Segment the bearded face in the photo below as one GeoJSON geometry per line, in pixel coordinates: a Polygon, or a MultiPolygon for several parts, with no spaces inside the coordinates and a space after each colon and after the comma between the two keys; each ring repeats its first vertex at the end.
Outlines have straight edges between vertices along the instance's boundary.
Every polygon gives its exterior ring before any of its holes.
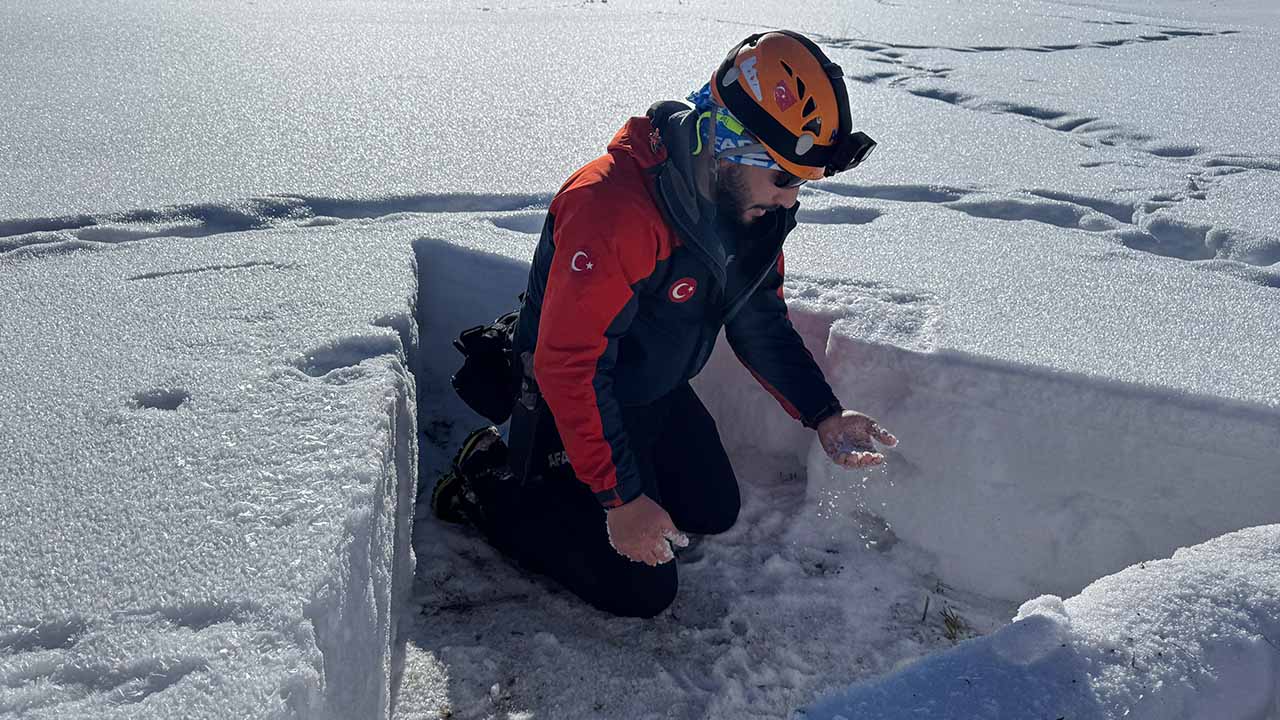
{"type": "Polygon", "coordinates": [[[795,205],[798,189],[781,187],[776,184],[782,173],[775,170],[724,161],[719,163],[716,182],[716,200],[718,215],[736,227],[745,229],[753,227],[767,212],[795,205]]]}

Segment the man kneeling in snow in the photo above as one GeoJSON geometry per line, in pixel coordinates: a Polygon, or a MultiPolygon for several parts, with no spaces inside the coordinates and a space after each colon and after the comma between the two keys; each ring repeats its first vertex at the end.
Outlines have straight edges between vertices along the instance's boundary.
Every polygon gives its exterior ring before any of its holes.
{"type": "Polygon", "coordinates": [[[626,123],[609,144],[607,153],[574,173],[552,201],[535,255],[512,343],[524,387],[512,413],[509,450],[494,427],[472,433],[432,497],[437,516],[477,524],[495,546],[533,570],[550,575],[597,608],[619,615],[653,617],[674,601],[678,578],[672,548],[687,545],[686,533],[718,534],[733,526],[740,508],[739,488],[714,421],[688,383],[705,365],[722,326],[735,353],[792,416],[816,431],[834,462],[854,468],[883,462],[871,441],[895,445],[896,439],[864,414],[844,410],[789,320],[783,296],[783,240],[794,227],[799,187],[858,165],[876,145],[865,133],[853,132],[842,72],[807,38],[785,30],[753,35],[735,47],[689,103],[662,101],[626,123]]]}

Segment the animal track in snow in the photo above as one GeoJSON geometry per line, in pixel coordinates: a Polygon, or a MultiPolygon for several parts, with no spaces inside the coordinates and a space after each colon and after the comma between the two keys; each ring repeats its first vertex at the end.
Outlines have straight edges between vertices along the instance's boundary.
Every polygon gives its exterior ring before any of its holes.
{"type": "Polygon", "coordinates": [[[525,234],[540,235],[546,219],[546,212],[529,212],[492,217],[488,219],[497,227],[525,234]]]}
{"type": "Polygon", "coordinates": [[[394,330],[400,338],[401,345],[409,357],[416,357],[417,339],[417,321],[411,314],[402,312],[392,312],[378,317],[370,323],[376,327],[382,327],[394,330]]]}
{"type": "Polygon", "coordinates": [[[400,355],[402,351],[401,342],[397,336],[381,333],[377,334],[355,335],[334,340],[319,346],[307,352],[292,363],[303,372],[313,377],[322,377],[335,370],[358,365],[361,361],[386,354],[400,355]]]}
{"type": "Polygon", "coordinates": [[[135,704],[171,688],[223,660],[222,649],[244,652],[273,652],[292,643],[289,629],[282,630],[278,621],[259,617],[260,607],[252,601],[215,599],[178,605],[116,611],[97,618],[71,616],[0,626],[0,716],[22,716],[33,710],[56,711],[61,704],[78,703],[99,694],[111,705],[135,704]]]}
{"type": "Polygon", "coordinates": [[[5,673],[4,687],[0,689],[0,713],[12,713],[21,716],[28,711],[80,700],[95,694],[108,694],[108,700],[114,704],[135,704],[176,685],[189,675],[208,668],[205,659],[193,657],[146,657],[124,664],[106,659],[62,658],[56,660],[36,659],[22,665],[28,672],[5,673]]]}
{"type": "Polygon", "coordinates": [[[49,619],[38,623],[13,627],[0,633],[0,656],[12,655],[47,650],[61,650],[71,647],[79,636],[85,632],[87,625],[83,619],[73,616],[60,619],[49,619]]]}
{"type": "Polygon", "coordinates": [[[1140,24],[1133,21],[1107,20],[1098,20],[1086,19],[1080,21],[1086,24],[1100,25],[1105,26],[1130,26],[1140,24]]]}
{"type": "Polygon", "coordinates": [[[1092,209],[1073,204],[1054,201],[1035,200],[1018,197],[966,200],[948,203],[946,207],[974,217],[1014,221],[1027,220],[1059,227],[1097,232],[1114,229],[1113,224],[1100,218],[1092,209]]]}
{"type": "Polygon", "coordinates": [[[1147,148],[1147,152],[1158,157],[1175,158],[1181,158],[1192,157],[1199,154],[1200,150],[1194,146],[1178,145],[1166,145],[1162,146],[1155,146],[1147,148]]]}
{"type": "Polygon", "coordinates": [[[972,191],[944,186],[928,185],[856,185],[831,182],[820,186],[822,190],[847,197],[863,198],[907,202],[942,203],[958,200],[970,194],[972,191]]]}
{"type": "MultiPolygon", "coordinates": [[[[947,51],[960,53],[1021,52],[1045,53],[1117,48],[1127,45],[1185,39],[1229,36],[1240,33],[1234,30],[1218,31],[1167,28],[1135,37],[1101,40],[1081,43],[1028,46],[994,45],[955,47],[872,42],[860,39],[825,38],[823,42],[831,47],[852,49],[867,53],[867,61],[889,66],[894,69],[859,74],[851,73],[846,78],[866,84],[883,84],[903,90],[915,96],[942,102],[973,111],[1022,117],[1055,131],[1072,134],[1081,139],[1107,146],[1123,145],[1161,158],[1189,158],[1201,154],[1198,147],[1182,144],[1159,143],[1153,136],[1092,115],[1066,111],[1019,102],[996,100],[940,86],[926,81],[946,80],[952,71],[950,67],[932,67],[906,62],[906,50],[947,51]]],[[[1270,169],[1280,169],[1280,160],[1265,159],[1260,163],[1270,169]]]]}
{"type": "Polygon", "coordinates": [[[855,185],[839,183],[823,183],[813,189],[847,197],[913,203],[928,203],[979,218],[1009,221],[1031,221],[1064,228],[1100,233],[1129,249],[1203,264],[1206,269],[1220,271],[1250,282],[1268,287],[1280,286],[1280,273],[1257,269],[1280,263],[1280,241],[1270,238],[1260,238],[1226,228],[1217,228],[1163,215],[1148,218],[1144,216],[1189,200],[1201,200],[1207,197],[1206,176],[1193,173],[1184,192],[1155,194],[1146,202],[1128,202],[1052,190],[1031,190],[1011,195],[997,195],[978,190],[943,186],[911,185],[855,185]]]}
{"type": "Polygon", "coordinates": [[[1209,226],[1180,222],[1169,218],[1158,217],[1149,222],[1144,231],[1123,235],[1120,241],[1127,247],[1169,257],[1192,261],[1213,259],[1216,254],[1206,241],[1208,234],[1213,228],[1209,226]]]}
{"type": "Polygon", "coordinates": [[[1122,223],[1131,224],[1137,209],[1131,204],[1102,198],[1094,198],[1065,192],[1042,190],[1031,190],[1030,194],[1044,198],[1083,206],[1109,216],[1122,223]]]}
{"type": "Polygon", "coordinates": [[[1280,269],[1267,269],[1238,261],[1213,259],[1200,262],[1195,266],[1208,270],[1232,276],[1244,281],[1268,288],[1280,289],[1280,269]]]}
{"type": "Polygon", "coordinates": [[[882,215],[881,211],[869,208],[850,206],[833,206],[813,210],[803,209],[797,213],[797,222],[820,224],[867,224],[872,222],[882,215]]]}
{"type": "Polygon", "coordinates": [[[993,100],[950,89],[926,86],[906,88],[906,92],[915,96],[940,101],[969,110],[998,115],[1011,115],[1027,119],[1055,132],[1060,132],[1095,141],[1100,145],[1109,146],[1121,145],[1159,157],[1187,157],[1199,151],[1193,148],[1154,144],[1154,137],[1143,132],[1125,128],[1118,124],[1088,115],[1081,115],[1019,102],[993,100]]]}
{"type": "Polygon", "coordinates": [[[1280,172],[1280,157],[1268,156],[1256,156],[1225,154],[1216,155],[1205,160],[1202,164],[1208,168],[1219,168],[1235,172],[1242,172],[1248,170],[1264,170],[1280,172]]]}
{"type": "Polygon", "coordinates": [[[1162,30],[1151,34],[1141,35],[1134,37],[1065,44],[1029,45],[1023,46],[1011,45],[951,46],[921,45],[901,43],[882,43],[854,38],[822,38],[821,43],[838,48],[848,48],[883,54],[890,52],[906,50],[937,50],[964,53],[1018,52],[1044,53],[1104,49],[1111,49],[1128,45],[1170,41],[1176,39],[1227,36],[1240,33],[1234,30],[1218,31],[1177,30],[1162,30]]]}
{"type": "Polygon", "coordinates": [[[141,409],[154,409],[172,411],[176,410],[190,399],[190,394],[183,388],[153,388],[134,394],[133,399],[134,407],[141,409]]]}
{"type": "Polygon", "coordinates": [[[228,203],[193,204],[92,215],[83,214],[60,217],[0,220],[0,256],[28,247],[42,245],[65,246],[105,246],[165,236],[194,238],[229,232],[259,229],[310,217],[311,213],[301,198],[266,197],[243,199],[228,203]]]}
{"type": "Polygon", "coordinates": [[[922,202],[935,204],[976,217],[1005,220],[1028,220],[1056,226],[1097,232],[1114,229],[1113,224],[1098,217],[1098,212],[1125,224],[1131,221],[1134,208],[1111,201],[1049,191],[1033,191],[1030,197],[993,197],[989,195],[978,197],[980,191],[941,186],[906,185],[898,186],[875,185],[861,186],[832,183],[821,187],[825,190],[842,196],[905,202],[922,202]]]}
{"type": "Polygon", "coordinates": [[[258,267],[265,267],[279,270],[292,269],[295,265],[266,261],[251,261],[235,264],[213,265],[175,270],[152,272],[128,277],[126,280],[131,281],[145,280],[207,272],[215,272],[258,267]]]}
{"type": "Polygon", "coordinates": [[[299,195],[271,195],[218,203],[189,204],[118,212],[30,218],[0,218],[0,257],[28,259],[160,237],[204,237],[223,233],[299,225],[329,225],[346,219],[375,218],[400,213],[508,212],[547,207],[550,201],[550,194],[506,194],[442,193],[436,194],[392,196],[368,199],[346,199],[299,195]]]}

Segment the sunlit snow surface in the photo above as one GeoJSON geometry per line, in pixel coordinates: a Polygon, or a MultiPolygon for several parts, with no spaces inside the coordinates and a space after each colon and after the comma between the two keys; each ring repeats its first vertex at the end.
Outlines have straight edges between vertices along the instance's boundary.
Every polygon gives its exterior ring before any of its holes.
{"type": "Polygon", "coordinates": [[[799,706],[824,719],[874,697],[882,717],[1015,717],[1033,686],[1048,717],[1238,718],[1275,717],[1275,529],[1251,530],[1083,588],[1097,577],[1239,528],[1277,521],[1280,449],[1280,224],[1280,10],[1272,2],[868,2],[467,4],[319,2],[183,4],[157,2],[18,2],[0,8],[0,368],[0,485],[9,518],[0,525],[0,714],[60,717],[380,716],[398,681],[398,717],[784,717],[799,706]],[[867,167],[809,187],[787,255],[791,315],[847,404],[874,414],[903,439],[884,472],[836,471],[724,351],[696,383],[717,416],[745,490],[739,526],[683,555],[677,604],[655,622],[609,620],[503,561],[473,534],[417,514],[414,600],[399,601],[415,462],[406,433],[417,402],[423,485],[429,486],[476,418],[451,394],[452,336],[514,304],[549,197],[575,167],[595,156],[626,116],[700,86],[728,47],[750,31],[775,25],[810,32],[846,70],[856,121],[882,145],[867,167]],[[1021,601],[1044,593],[1014,625],[846,696],[817,697],[1002,624],[1021,601]],[[980,668],[1014,672],[1010,683],[972,682],[980,668]],[[393,638],[400,608],[409,631],[393,638]]]}
{"type": "Polygon", "coordinates": [[[0,524],[0,671],[0,712],[37,717],[238,717],[313,714],[323,707],[351,714],[389,705],[388,684],[397,619],[390,606],[408,587],[410,510],[416,473],[413,449],[415,384],[405,362],[416,346],[412,236],[390,225],[364,228],[322,226],[124,243],[105,250],[4,258],[0,270],[10,290],[0,314],[4,478],[0,495],[7,510],[0,524]]]}

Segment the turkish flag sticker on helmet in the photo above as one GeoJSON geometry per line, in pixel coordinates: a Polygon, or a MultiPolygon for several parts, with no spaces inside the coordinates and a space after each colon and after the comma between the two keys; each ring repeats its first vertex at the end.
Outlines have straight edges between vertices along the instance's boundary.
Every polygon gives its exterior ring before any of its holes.
{"type": "Polygon", "coordinates": [[[774,89],[774,99],[780,111],[784,112],[788,110],[796,104],[797,100],[784,81],[780,80],[776,85],[774,89]]]}
{"type": "Polygon", "coordinates": [[[692,298],[697,288],[697,283],[695,279],[691,277],[687,277],[678,280],[672,285],[669,291],[669,297],[673,303],[683,303],[692,298]]]}

